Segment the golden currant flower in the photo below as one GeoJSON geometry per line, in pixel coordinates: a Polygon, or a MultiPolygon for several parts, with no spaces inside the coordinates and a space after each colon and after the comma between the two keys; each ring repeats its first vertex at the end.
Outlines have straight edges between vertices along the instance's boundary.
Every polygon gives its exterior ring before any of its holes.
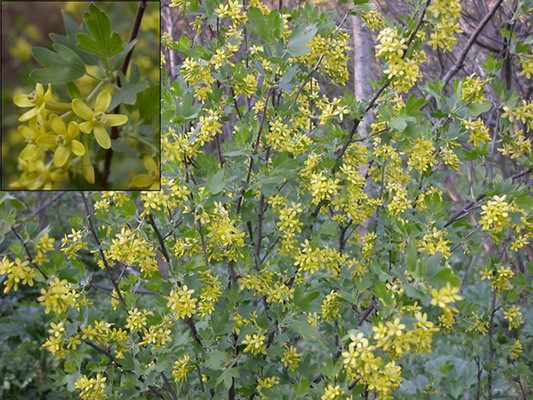
{"type": "Polygon", "coordinates": [[[53,159],[54,165],[61,168],[66,166],[69,160],[71,152],[80,157],[86,153],[85,148],[82,143],[75,139],[79,133],[79,127],[77,123],[73,121],[69,122],[68,128],[60,117],[54,114],[50,116],[49,120],[50,126],[55,135],[43,135],[36,139],[36,142],[39,146],[52,149],[55,148],[55,151],[53,159]]]}
{"type": "Polygon", "coordinates": [[[87,134],[93,131],[97,142],[102,148],[107,149],[111,148],[111,142],[105,126],[119,126],[124,124],[128,121],[128,117],[126,115],[114,114],[105,114],[111,102],[111,94],[107,91],[103,91],[98,94],[93,111],[86,103],[79,99],[74,99],[72,102],[72,108],[75,114],[86,121],[79,124],[79,126],[81,131],[87,134]]]}
{"type": "Polygon", "coordinates": [[[24,137],[26,143],[26,147],[22,150],[19,156],[22,160],[30,162],[37,160],[41,152],[41,147],[36,144],[36,139],[44,135],[45,135],[45,125],[37,121],[37,115],[29,119],[29,126],[23,125],[19,126],[18,130],[24,137]]]}
{"type": "Polygon", "coordinates": [[[45,108],[45,103],[51,100],[52,96],[52,88],[50,84],[49,84],[46,92],[44,92],[43,84],[37,83],[35,90],[34,90],[28,94],[22,94],[14,96],[13,100],[16,106],[25,108],[27,107],[31,107],[33,108],[26,112],[21,116],[19,117],[19,121],[24,122],[39,114],[43,115],[42,114],[45,108]]]}
{"type": "Polygon", "coordinates": [[[143,159],[143,163],[148,173],[143,174],[139,174],[133,177],[130,188],[134,189],[151,190],[160,190],[160,170],[159,166],[155,160],[149,155],[145,155],[143,159]]]}

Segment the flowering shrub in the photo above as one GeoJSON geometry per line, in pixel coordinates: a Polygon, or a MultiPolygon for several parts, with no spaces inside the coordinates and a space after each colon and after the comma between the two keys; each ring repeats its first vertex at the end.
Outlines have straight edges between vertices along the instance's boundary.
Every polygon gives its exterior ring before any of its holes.
{"type": "MultiPolygon", "coordinates": [[[[85,399],[123,398],[204,399],[321,399],[528,398],[531,394],[531,349],[532,203],[530,193],[531,158],[526,144],[532,129],[529,103],[518,89],[506,88],[497,76],[505,63],[486,58],[478,76],[470,71],[451,80],[458,71],[434,81],[422,72],[436,50],[466,54],[485,25],[479,25],[465,43],[459,42],[461,6],[457,1],[411,2],[414,11],[399,22],[381,15],[376,5],[359,1],[346,6],[339,20],[309,3],[272,7],[263,2],[174,0],[169,7],[179,10],[181,28],[189,20],[192,35],[175,39],[163,32],[163,43],[182,57],[173,80],[163,72],[161,191],[66,193],[39,207],[31,196],[17,198],[3,193],[0,202],[5,240],[1,271],[7,297],[24,291],[26,300],[40,303],[48,318],[40,343],[55,359],[55,384],[85,399]],[[376,33],[376,54],[380,73],[372,98],[357,101],[347,88],[349,49],[344,23],[350,14],[360,17],[376,33]],[[68,203],[69,219],[60,226],[37,226],[35,216],[68,203]],[[343,96],[331,94],[333,84],[344,91],[343,96]],[[375,120],[358,130],[373,113],[375,120]]],[[[525,4],[508,18],[522,20],[525,4]]],[[[498,10],[502,2],[495,2],[487,16],[498,10]]]]}

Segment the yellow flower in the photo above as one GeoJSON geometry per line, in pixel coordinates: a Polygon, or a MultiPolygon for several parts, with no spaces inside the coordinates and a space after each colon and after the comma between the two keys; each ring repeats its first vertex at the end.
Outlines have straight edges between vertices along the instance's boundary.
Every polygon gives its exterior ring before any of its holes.
{"type": "Polygon", "coordinates": [[[155,160],[149,155],[145,155],[143,161],[144,166],[148,172],[148,174],[139,174],[134,177],[133,178],[129,188],[135,189],[148,190],[160,190],[160,170],[159,166],[155,160]]]}
{"type": "Polygon", "coordinates": [[[36,143],[36,139],[41,136],[45,135],[45,129],[44,125],[37,121],[37,117],[35,116],[29,120],[29,126],[23,125],[19,126],[18,131],[25,137],[26,147],[20,152],[19,156],[22,160],[31,162],[32,161],[36,161],[41,153],[41,149],[36,143]]]}
{"type": "Polygon", "coordinates": [[[23,122],[28,120],[33,117],[43,112],[45,108],[45,103],[51,100],[52,96],[52,88],[50,84],[49,84],[46,92],[44,92],[43,84],[37,83],[35,90],[28,94],[24,94],[16,95],[13,100],[16,105],[24,108],[29,107],[33,107],[32,109],[26,112],[21,116],[19,117],[19,121],[23,122]]]}
{"type": "Polygon", "coordinates": [[[75,98],[72,102],[72,109],[76,115],[85,120],[79,126],[81,131],[87,134],[93,131],[97,142],[102,148],[107,149],[111,148],[111,142],[105,126],[119,126],[124,124],[128,121],[128,117],[126,115],[114,114],[105,114],[111,102],[111,94],[107,91],[103,91],[98,94],[93,111],[84,101],[75,98]]]}
{"type": "Polygon", "coordinates": [[[36,141],[37,145],[46,148],[54,148],[57,146],[54,153],[53,162],[56,167],[65,167],[69,160],[71,152],[80,157],[84,155],[86,151],[82,143],[75,139],[79,133],[79,127],[77,123],[73,121],[69,122],[68,128],[60,117],[54,114],[50,116],[49,122],[53,132],[57,134],[53,135],[44,135],[37,138],[36,141]]]}

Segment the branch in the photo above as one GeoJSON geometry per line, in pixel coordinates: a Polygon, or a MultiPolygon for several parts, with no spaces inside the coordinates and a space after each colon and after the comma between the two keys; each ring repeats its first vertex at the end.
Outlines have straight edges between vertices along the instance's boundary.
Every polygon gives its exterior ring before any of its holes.
{"type": "Polygon", "coordinates": [[[17,231],[16,232],[14,224],[11,228],[11,230],[15,235],[21,242],[25,250],[27,256],[32,265],[37,269],[46,280],[48,280],[48,276],[41,270],[39,266],[35,263],[27,245],[27,244],[17,231]]]}
{"type": "MultiPolygon", "coordinates": [[[[147,0],[141,0],[139,4],[133,26],[130,35],[128,43],[130,43],[135,40],[138,34],[145,9],[147,8],[147,0]]],[[[108,180],[113,154],[113,149],[109,148],[106,153],[104,164],[104,168],[101,175],[101,185],[104,189],[108,187],[108,180]]],[[[129,66],[134,46],[128,53],[125,58],[121,68],[121,73],[125,76],[129,66]]],[[[117,139],[119,136],[119,127],[112,127],[111,132],[111,139],[117,139]]],[[[117,75],[116,82],[118,87],[121,87],[120,79],[120,75],[117,75]]],[[[119,105],[117,105],[113,111],[113,114],[119,114],[119,105]]]]}
{"type": "Polygon", "coordinates": [[[89,228],[97,244],[99,252],[103,262],[106,273],[114,288],[121,303],[127,308],[127,305],[118,286],[118,284],[113,277],[110,270],[110,267],[104,252],[93,222],[93,216],[89,208],[88,202],[85,196],[85,192],[80,192],[85,208],[88,218],[89,224],[89,228]]]}
{"type": "Polygon", "coordinates": [[[475,42],[477,38],[488,22],[494,15],[498,8],[502,4],[503,0],[498,0],[489,12],[478,25],[476,29],[471,36],[456,62],[452,67],[446,74],[443,79],[444,83],[443,88],[448,84],[451,79],[463,66],[464,61],[468,53],[475,42]]]}

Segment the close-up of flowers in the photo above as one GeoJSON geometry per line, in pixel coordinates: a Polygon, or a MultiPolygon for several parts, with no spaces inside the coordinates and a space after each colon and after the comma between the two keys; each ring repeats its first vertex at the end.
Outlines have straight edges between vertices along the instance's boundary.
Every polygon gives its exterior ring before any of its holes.
{"type": "MultiPolygon", "coordinates": [[[[2,72],[14,74],[23,82],[31,82],[32,90],[25,89],[20,86],[11,87],[17,80],[9,80],[10,84],[3,88],[3,105],[9,114],[3,113],[2,158],[2,190],[111,189],[134,188],[133,178],[141,174],[144,169],[143,161],[146,156],[159,160],[160,144],[159,107],[147,106],[154,95],[158,96],[160,83],[159,64],[159,53],[154,50],[159,39],[159,4],[144,1],[138,2],[108,3],[70,2],[56,3],[48,10],[45,3],[35,3],[36,12],[55,13],[64,20],[62,26],[56,26],[51,22],[37,22],[27,35],[35,40],[43,38],[35,32],[50,30],[51,43],[38,43],[30,49],[34,61],[20,55],[15,63],[2,63],[2,72]],[[41,173],[34,173],[42,163],[55,179],[48,179],[41,173]],[[8,96],[12,102],[6,104],[8,96]]],[[[22,21],[32,10],[34,2],[3,3],[3,32],[10,36],[19,28],[13,23],[15,14],[22,21]]],[[[158,172],[148,187],[155,190],[159,188],[158,172]]]]}

